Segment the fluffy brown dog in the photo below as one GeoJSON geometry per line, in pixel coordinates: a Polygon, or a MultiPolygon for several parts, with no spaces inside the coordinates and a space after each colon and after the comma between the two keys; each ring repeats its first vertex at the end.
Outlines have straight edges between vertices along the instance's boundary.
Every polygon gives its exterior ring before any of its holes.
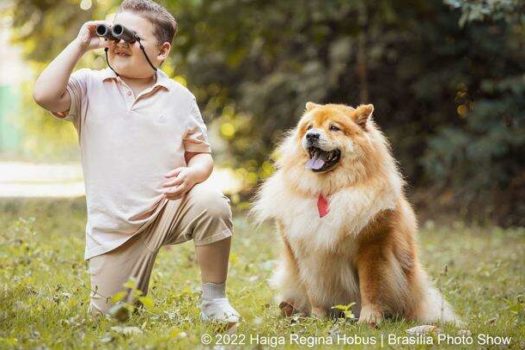
{"type": "Polygon", "coordinates": [[[355,109],[344,105],[320,105],[309,102],[298,126],[289,133],[278,149],[277,171],[264,183],[258,194],[253,208],[259,220],[275,219],[285,247],[280,264],[272,280],[279,293],[281,311],[286,315],[297,312],[323,317],[327,316],[334,305],[356,302],[352,310],[359,317],[359,322],[376,325],[388,316],[428,322],[442,321],[454,322],[458,319],[437,290],[433,288],[418,260],[416,242],[417,225],[414,213],[403,192],[403,182],[386,140],[372,119],[373,105],[361,105],[355,109]]]}

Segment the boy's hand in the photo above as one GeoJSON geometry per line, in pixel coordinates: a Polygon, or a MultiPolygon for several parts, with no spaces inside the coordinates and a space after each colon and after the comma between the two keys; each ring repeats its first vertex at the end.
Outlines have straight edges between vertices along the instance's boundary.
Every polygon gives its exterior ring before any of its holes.
{"type": "Polygon", "coordinates": [[[163,192],[166,198],[172,200],[177,199],[181,197],[187,192],[197,183],[196,174],[195,170],[190,167],[180,167],[171,171],[164,177],[168,179],[163,185],[164,190],[163,192]]]}
{"type": "Polygon", "coordinates": [[[89,21],[83,24],[80,30],[76,39],[75,39],[83,50],[86,51],[94,49],[103,48],[109,46],[109,41],[103,38],[99,37],[96,33],[96,29],[97,25],[102,24],[110,25],[109,22],[98,20],[100,21],[89,21]]]}

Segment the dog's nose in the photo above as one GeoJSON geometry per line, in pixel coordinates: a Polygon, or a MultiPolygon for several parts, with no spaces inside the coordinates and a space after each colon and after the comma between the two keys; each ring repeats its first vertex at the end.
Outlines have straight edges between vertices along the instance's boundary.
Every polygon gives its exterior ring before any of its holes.
{"type": "Polygon", "coordinates": [[[316,132],[308,132],[306,135],[306,139],[311,142],[316,141],[318,141],[320,137],[320,134],[316,132]]]}

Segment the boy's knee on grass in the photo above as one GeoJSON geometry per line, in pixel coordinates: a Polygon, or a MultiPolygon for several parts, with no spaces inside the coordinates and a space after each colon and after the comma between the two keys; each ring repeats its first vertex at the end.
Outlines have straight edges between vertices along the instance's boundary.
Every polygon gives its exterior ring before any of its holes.
{"type": "MultiPolygon", "coordinates": [[[[103,307],[97,305],[91,300],[88,310],[88,312],[93,319],[97,320],[101,318],[108,316],[119,321],[125,321],[129,319],[130,315],[130,310],[126,304],[121,302],[113,303],[105,303],[103,307]]],[[[136,314],[145,307],[138,300],[134,302],[133,314],[136,314]]]]}
{"type": "Polygon", "coordinates": [[[107,311],[106,309],[104,312],[104,310],[95,305],[96,304],[92,301],[91,301],[88,308],[88,314],[94,319],[99,319],[104,317],[107,311]]]}

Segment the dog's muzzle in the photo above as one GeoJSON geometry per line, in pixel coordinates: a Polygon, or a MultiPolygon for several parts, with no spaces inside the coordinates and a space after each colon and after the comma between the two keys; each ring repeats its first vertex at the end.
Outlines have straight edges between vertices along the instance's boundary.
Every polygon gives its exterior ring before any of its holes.
{"type": "Polygon", "coordinates": [[[335,149],[328,151],[322,149],[320,145],[320,139],[321,135],[317,132],[309,131],[305,136],[305,145],[310,159],[306,163],[305,167],[315,172],[324,172],[332,169],[339,161],[341,157],[341,152],[339,149],[335,149]]]}

